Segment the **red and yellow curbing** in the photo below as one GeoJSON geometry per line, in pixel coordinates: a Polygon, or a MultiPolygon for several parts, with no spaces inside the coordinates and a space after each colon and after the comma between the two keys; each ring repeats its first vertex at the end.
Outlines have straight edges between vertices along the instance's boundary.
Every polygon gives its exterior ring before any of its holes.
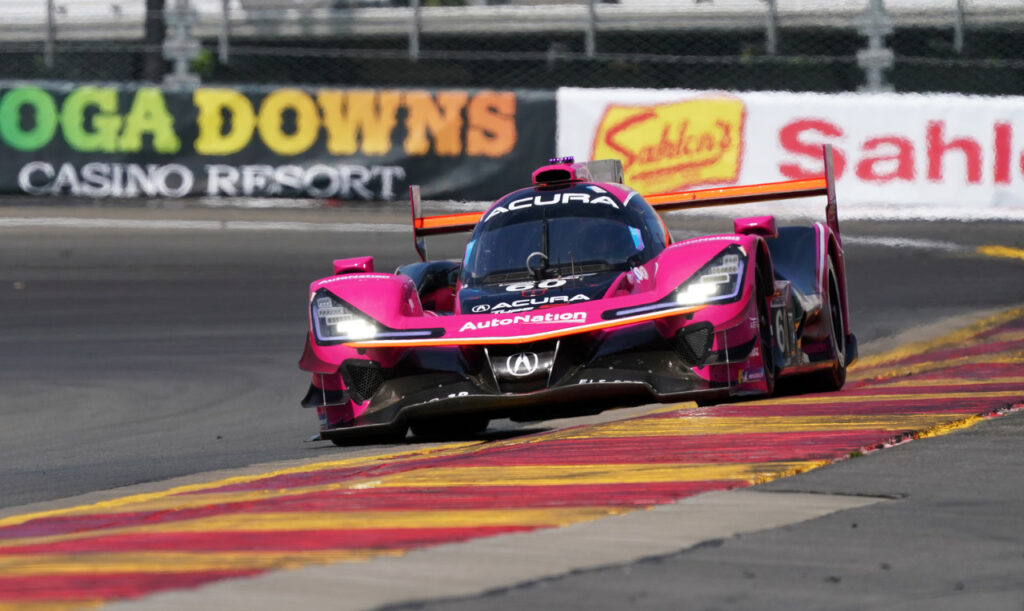
{"type": "Polygon", "coordinates": [[[843,392],[700,407],[690,403],[664,407],[641,417],[494,442],[472,442],[326,462],[118,498],[94,504],[0,519],[0,609],[59,609],[93,607],[104,602],[312,564],[360,562],[431,545],[566,525],[633,511],[708,491],[745,486],[799,473],[869,450],[965,427],[1024,402],[1024,311],[1015,309],[934,341],[861,361],[843,392]]]}

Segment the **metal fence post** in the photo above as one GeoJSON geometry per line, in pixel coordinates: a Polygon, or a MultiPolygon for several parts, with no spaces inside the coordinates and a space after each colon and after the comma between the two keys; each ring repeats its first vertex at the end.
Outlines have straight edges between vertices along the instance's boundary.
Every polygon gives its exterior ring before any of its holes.
{"type": "Polygon", "coordinates": [[[894,62],[894,55],[892,50],[884,46],[884,38],[893,31],[892,22],[888,15],[884,12],[883,0],[870,0],[868,8],[859,18],[859,32],[868,38],[868,47],[857,52],[857,63],[865,72],[866,84],[860,87],[860,91],[872,92],[893,91],[892,86],[885,81],[884,70],[891,68],[894,62]]]}
{"type": "Polygon", "coordinates": [[[413,23],[409,35],[409,51],[410,59],[414,61],[418,60],[420,52],[421,7],[421,0],[411,0],[412,12],[413,10],[412,19],[413,23]]]}
{"type": "Polygon", "coordinates": [[[585,55],[589,58],[595,57],[596,49],[596,29],[597,25],[596,0],[588,0],[588,13],[587,28],[585,34],[585,55]]]}
{"type": "Polygon", "coordinates": [[[55,41],[56,35],[55,12],[55,0],[47,0],[46,9],[47,16],[46,29],[46,37],[44,43],[44,65],[48,68],[53,68],[55,60],[55,41]]]}
{"type": "Polygon", "coordinates": [[[230,34],[229,11],[229,0],[221,0],[220,22],[218,33],[218,59],[221,64],[226,65],[229,63],[229,44],[230,34]]]}
{"type": "Polygon", "coordinates": [[[167,8],[165,14],[168,27],[173,33],[164,41],[163,49],[164,57],[172,62],[172,72],[165,75],[163,81],[164,85],[170,88],[185,89],[197,87],[200,83],[199,77],[190,71],[189,62],[200,54],[201,45],[199,41],[192,36],[191,29],[196,22],[196,12],[192,9],[188,0],[175,0],[173,8],[167,8]]]}
{"type": "Polygon", "coordinates": [[[777,36],[777,5],[776,0],[766,0],[767,4],[766,21],[766,53],[769,55],[775,55],[777,52],[778,37],[777,36]]]}
{"type": "Polygon", "coordinates": [[[959,54],[963,53],[965,21],[965,13],[963,0],[957,0],[956,5],[956,18],[954,24],[954,37],[953,46],[956,53],[959,54]]]}

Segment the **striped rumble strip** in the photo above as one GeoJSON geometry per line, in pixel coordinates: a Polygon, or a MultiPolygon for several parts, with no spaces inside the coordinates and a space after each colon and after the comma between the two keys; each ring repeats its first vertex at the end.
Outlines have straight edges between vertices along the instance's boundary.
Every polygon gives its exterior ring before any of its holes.
{"type": "Polygon", "coordinates": [[[1024,400],[1024,311],[1014,309],[930,343],[907,346],[884,355],[861,359],[844,391],[699,407],[692,403],[665,406],[635,418],[496,441],[458,443],[326,462],[118,498],[88,505],[0,519],[0,609],[57,609],[83,607],[226,579],[313,564],[359,562],[433,545],[561,526],[631,512],[705,492],[747,486],[807,471],[848,457],[920,437],[941,434],[1021,407],[1024,400]]]}

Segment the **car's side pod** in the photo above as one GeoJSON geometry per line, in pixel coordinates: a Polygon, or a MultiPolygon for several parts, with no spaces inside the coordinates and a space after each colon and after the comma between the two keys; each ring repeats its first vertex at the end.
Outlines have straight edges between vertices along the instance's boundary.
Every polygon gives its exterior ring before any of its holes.
{"type": "Polygon", "coordinates": [[[683,209],[808,197],[826,195],[826,223],[815,228],[779,228],[779,238],[770,237],[773,231],[766,219],[757,217],[737,220],[736,233],[751,233],[761,235],[769,241],[773,261],[777,270],[808,294],[824,294],[827,289],[827,269],[830,261],[834,264],[847,347],[846,364],[851,364],[856,357],[856,339],[850,331],[846,295],[846,279],[842,240],[838,220],[832,147],[824,144],[822,152],[824,174],[818,177],[778,182],[648,195],[644,197],[654,209],[660,212],[683,209]],[[785,251],[807,254],[814,253],[811,264],[794,256],[787,256],[785,251]],[[787,245],[785,249],[779,248],[780,242],[787,245]]]}

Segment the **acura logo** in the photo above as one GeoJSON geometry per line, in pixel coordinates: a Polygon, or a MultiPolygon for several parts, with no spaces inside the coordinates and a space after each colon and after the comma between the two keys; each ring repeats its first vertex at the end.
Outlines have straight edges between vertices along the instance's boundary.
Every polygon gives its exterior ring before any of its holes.
{"type": "Polygon", "coordinates": [[[538,355],[532,352],[524,352],[509,356],[506,361],[506,366],[507,370],[512,376],[521,377],[530,375],[537,371],[539,363],[539,359],[538,355]]]}
{"type": "Polygon", "coordinates": [[[481,313],[486,312],[490,310],[490,305],[486,304],[480,304],[472,307],[472,313],[481,313]]]}

